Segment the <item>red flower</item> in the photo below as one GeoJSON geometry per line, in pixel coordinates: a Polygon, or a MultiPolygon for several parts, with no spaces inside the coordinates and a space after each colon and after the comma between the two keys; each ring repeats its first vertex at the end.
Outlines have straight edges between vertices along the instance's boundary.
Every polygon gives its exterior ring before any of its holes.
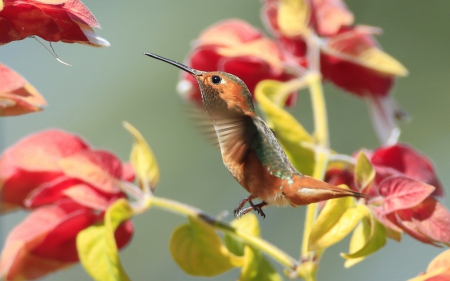
{"type": "Polygon", "coordinates": [[[4,65],[0,64],[0,116],[11,116],[24,114],[42,110],[41,106],[45,105],[46,103],[44,99],[35,88],[16,72],[4,65]]]}
{"type": "MultiPolygon", "coordinates": [[[[246,84],[251,92],[253,93],[255,87],[258,82],[267,79],[272,79],[282,81],[290,80],[293,77],[286,72],[284,65],[286,59],[284,53],[275,42],[263,36],[261,32],[247,23],[237,19],[220,22],[203,31],[195,42],[194,48],[189,55],[186,64],[195,69],[206,71],[222,71],[234,74],[242,79],[246,84]]],[[[196,81],[192,76],[183,72],[181,80],[178,85],[178,89],[181,95],[188,99],[196,101],[201,101],[200,91],[196,81]]],[[[291,99],[288,103],[292,102],[292,96],[291,99]]]]}
{"type": "MultiPolygon", "coordinates": [[[[112,198],[121,194],[118,184],[123,178],[122,173],[123,167],[121,161],[111,153],[104,151],[90,149],[86,143],[77,136],[58,130],[48,130],[27,137],[5,151],[0,159],[0,187],[1,211],[11,210],[18,207],[32,208],[41,205],[41,198],[51,198],[38,194],[42,192],[47,194],[51,191],[53,198],[65,198],[70,197],[79,202],[88,202],[83,198],[76,200],[76,196],[95,198],[96,194],[108,202],[112,198]]],[[[130,178],[129,171],[126,176],[130,178]]]]}
{"type": "Polygon", "coordinates": [[[409,279],[411,281],[446,281],[450,280],[450,250],[446,250],[434,258],[430,263],[426,271],[415,278],[409,279]]]}
{"type": "Polygon", "coordinates": [[[432,163],[426,156],[418,152],[408,145],[404,144],[398,144],[392,146],[382,147],[374,151],[371,157],[371,161],[377,170],[377,176],[376,181],[380,182],[383,179],[381,175],[387,176],[396,172],[433,186],[436,188],[432,195],[435,196],[444,196],[444,191],[442,185],[437,177],[436,172],[432,163]],[[392,169],[390,173],[385,171],[387,169],[392,169]]]}
{"type": "Polygon", "coordinates": [[[342,26],[347,26],[353,24],[354,18],[353,14],[348,10],[344,2],[340,0],[306,0],[289,3],[281,0],[266,0],[263,5],[262,12],[262,19],[268,29],[277,36],[287,36],[292,37],[288,30],[293,30],[292,26],[282,22],[286,16],[292,15],[299,19],[291,24],[297,25],[297,35],[300,35],[301,24],[312,29],[320,36],[328,36],[336,34],[342,26]]]}
{"type": "Polygon", "coordinates": [[[110,45],[106,40],[96,35],[92,28],[100,26],[95,18],[84,4],[78,0],[65,0],[57,1],[57,5],[52,1],[41,0],[37,1],[23,0],[4,0],[4,5],[2,10],[0,10],[0,45],[8,43],[12,41],[21,40],[30,36],[38,36],[48,41],[54,42],[61,41],[67,43],[79,43],[97,47],[106,47],[110,45]]]}
{"type": "MultiPolygon", "coordinates": [[[[13,229],[8,236],[0,260],[0,276],[6,280],[25,280],[36,279],[54,271],[67,267],[79,261],[76,245],[76,236],[82,230],[90,226],[103,220],[103,216],[94,210],[79,204],[69,199],[58,201],[55,205],[44,206],[35,210],[20,224],[13,229]]],[[[115,233],[116,242],[119,249],[124,247],[131,239],[133,231],[133,226],[129,220],[121,224],[117,229],[115,233]]]]}
{"type": "MultiPolygon", "coordinates": [[[[106,151],[91,149],[88,144],[77,136],[58,130],[48,130],[27,137],[5,151],[0,160],[0,199],[2,211],[11,210],[18,207],[23,207],[33,210],[27,219],[13,230],[8,236],[0,260],[0,276],[7,280],[35,279],[79,261],[76,245],[76,238],[79,232],[95,224],[102,222],[106,210],[117,200],[126,197],[119,187],[123,180],[133,181],[134,174],[129,165],[123,165],[117,157],[106,151]]],[[[114,232],[118,248],[122,248],[130,241],[133,231],[131,221],[127,220],[114,232]]]]}
{"type": "Polygon", "coordinates": [[[398,136],[395,120],[401,113],[389,93],[397,76],[407,76],[407,70],[396,60],[381,50],[373,36],[380,33],[381,29],[364,26],[353,26],[353,16],[346,8],[344,2],[337,0],[319,0],[290,2],[278,0],[267,0],[263,8],[262,13],[263,20],[271,31],[278,39],[284,50],[292,55],[295,61],[300,64],[314,64],[314,62],[308,62],[306,57],[307,49],[306,41],[313,42],[320,51],[320,70],[324,79],[349,92],[361,97],[369,99],[373,122],[382,144],[394,143],[398,136]]]}
{"type": "MultiPolygon", "coordinates": [[[[422,242],[437,245],[441,243],[450,243],[450,214],[446,208],[436,200],[434,196],[443,196],[443,189],[436,175],[433,165],[429,159],[406,144],[399,144],[387,147],[383,147],[371,152],[365,152],[377,173],[371,186],[363,191],[369,195],[368,205],[382,224],[398,232],[405,232],[422,242]]],[[[332,169],[327,174],[326,180],[335,184],[344,183],[356,189],[353,179],[352,171],[346,170],[332,169]]]]}

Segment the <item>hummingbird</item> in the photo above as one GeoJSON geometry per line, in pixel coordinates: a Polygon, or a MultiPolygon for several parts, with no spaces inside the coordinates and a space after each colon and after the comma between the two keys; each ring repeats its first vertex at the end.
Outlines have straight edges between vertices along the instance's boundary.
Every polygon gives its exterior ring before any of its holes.
{"type": "Polygon", "coordinates": [[[175,61],[150,53],[143,53],[148,56],[175,66],[194,76],[200,87],[203,106],[211,121],[220,147],[223,162],[237,182],[251,194],[242,200],[234,211],[236,219],[253,210],[265,218],[262,208],[271,205],[285,206],[289,204],[294,207],[340,197],[352,196],[356,198],[365,197],[364,194],[332,185],[301,173],[295,169],[271,130],[262,119],[256,114],[251,94],[245,83],[239,78],[229,73],[217,71],[207,72],[194,69],[175,61]],[[254,204],[253,199],[260,199],[260,203],[254,204]],[[250,207],[243,208],[248,201],[250,207]]]}

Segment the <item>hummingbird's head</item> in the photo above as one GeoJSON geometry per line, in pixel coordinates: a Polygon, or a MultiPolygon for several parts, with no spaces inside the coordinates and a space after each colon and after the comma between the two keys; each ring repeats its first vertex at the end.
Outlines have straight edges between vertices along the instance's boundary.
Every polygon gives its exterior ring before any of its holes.
{"type": "Polygon", "coordinates": [[[229,73],[216,71],[217,72],[208,72],[196,70],[175,61],[150,53],[144,53],[146,55],[173,65],[189,73],[195,77],[199,85],[203,103],[207,111],[213,111],[217,109],[226,109],[236,111],[236,112],[253,116],[255,112],[251,94],[246,85],[240,78],[229,73]]]}

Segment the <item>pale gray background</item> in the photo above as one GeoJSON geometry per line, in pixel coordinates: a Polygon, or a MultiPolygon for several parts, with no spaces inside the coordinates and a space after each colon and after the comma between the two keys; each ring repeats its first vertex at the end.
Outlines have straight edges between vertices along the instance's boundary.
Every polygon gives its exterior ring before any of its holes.
{"type": "MultiPolygon", "coordinates": [[[[177,60],[183,60],[189,50],[189,44],[205,28],[219,20],[233,17],[244,19],[256,26],[262,27],[259,17],[260,1],[212,1],[202,0],[180,1],[171,0],[161,1],[99,1],[85,0],[86,4],[96,16],[104,29],[95,31],[113,45],[108,49],[97,49],[84,46],[55,43],[54,47],[61,59],[74,65],[70,68],[58,63],[33,38],[1,46],[0,60],[26,77],[45,97],[50,105],[42,113],[2,119],[1,141],[4,148],[30,133],[53,126],[80,134],[97,147],[112,150],[125,160],[131,145],[131,138],[120,124],[125,119],[140,129],[155,151],[161,170],[161,180],[156,195],[182,201],[198,207],[213,215],[225,210],[231,211],[246,193],[230,176],[222,164],[218,152],[208,146],[193,129],[183,113],[182,101],[174,90],[179,74],[177,69],[143,56],[143,52],[153,52],[177,60]]],[[[378,39],[385,50],[401,61],[411,73],[408,78],[399,80],[394,92],[398,101],[413,117],[412,122],[402,125],[402,141],[410,143],[433,159],[444,186],[450,186],[449,160],[450,156],[449,104],[450,74],[449,58],[450,42],[449,1],[389,1],[352,0],[346,2],[355,14],[357,23],[382,27],[386,33],[378,39]]],[[[318,275],[320,280],[406,280],[425,270],[428,262],[442,250],[422,244],[405,236],[402,243],[389,241],[385,248],[351,269],[344,269],[339,253],[347,251],[348,239],[326,251],[318,275]]],[[[195,280],[202,279],[184,274],[172,260],[168,250],[168,241],[173,229],[186,219],[157,209],[153,209],[133,219],[136,230],[133,241],[121,254],[124,266],[133,280],[195,280]]],[[[365,103],[329,85],[325,88],[330,120],[332,147],[340,152],[351,153],[361,147],[373,148],[378,145],[371,127],[365,103]]],[[[298,258],[305,208],[270,208],[264,221],[260,220],[263,236],[293,256],[298,258]]],[[[291,110],[308,128],[312,127],[309,96],[302,92],[297,107],[291,110]]],[[[89,280],[87,273],[78,265],[65,271],[54,274],[45,280],[89,280]]],[[[4,240],[7,232],[25,216],[21,213],[2,217],[0,237],[4,240]]],[[[212,280],[235,280],[239,273],[233,270],[212,280]]]]}

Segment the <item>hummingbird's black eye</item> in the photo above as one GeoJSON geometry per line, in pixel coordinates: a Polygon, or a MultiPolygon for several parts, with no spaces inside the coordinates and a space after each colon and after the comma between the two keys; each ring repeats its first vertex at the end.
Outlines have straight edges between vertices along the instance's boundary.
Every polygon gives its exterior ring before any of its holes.
{"type": "Polygon", "coordinates": [[[219,76],[215,75],[211,77],[211,82],[216,85],[220,84],[222,80],[223,79],[219,76]]]}

